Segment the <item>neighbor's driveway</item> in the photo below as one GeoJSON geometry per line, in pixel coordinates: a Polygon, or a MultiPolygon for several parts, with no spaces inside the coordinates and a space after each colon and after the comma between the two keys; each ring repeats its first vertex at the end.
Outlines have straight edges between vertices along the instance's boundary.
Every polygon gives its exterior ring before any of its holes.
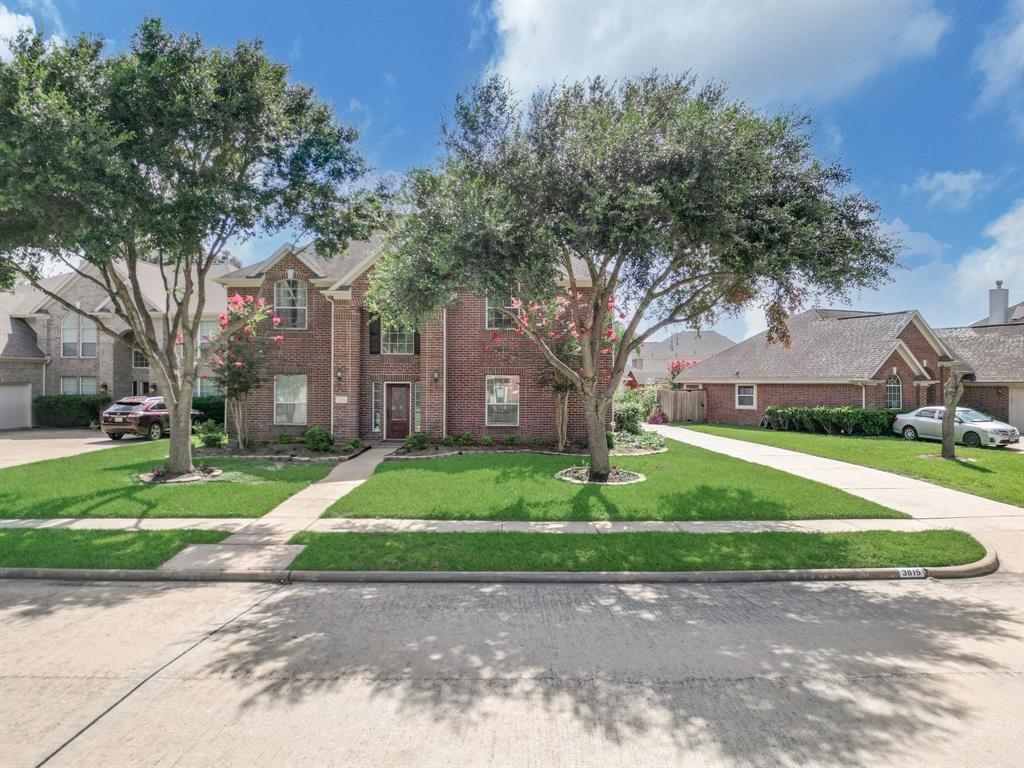
{"type": "Polygon", "coordinates": [[[113,441],[105,437],[103,433],[97,430],[79,429],[37,429],[33,430],[0,431],[0,469],[43,460],[70,456],[132,442],[133,437],[120,441],[113,441]]]}
{"type": "Polygon", "coordinates": [[[241,584],[0,582],[0,766],[34,766],[51,754],[50,768],[367,766],[403,768],[557,766],[578,768],[832,766],[863,768],[879,766],[1019,768],[1024,757],[1021,576],[1000,575],[960,582],[898,582],[678,585],[241,584]]]}

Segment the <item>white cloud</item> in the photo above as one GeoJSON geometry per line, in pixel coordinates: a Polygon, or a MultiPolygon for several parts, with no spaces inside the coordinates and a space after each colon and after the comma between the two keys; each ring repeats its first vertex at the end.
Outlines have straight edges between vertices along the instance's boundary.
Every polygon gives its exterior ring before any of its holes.
{"type": "Polygon", "coordinates": [[[656,68],[669,73],[692,69],[700,78],[726,81],[737,95],[764,103],[779,100],[809,99],[826,100],[844,95],[895,62],[931,55],[950,22],[929,0],[910,2],[824,0],[808,3],[785,2],[731,3],[702,0],[680,3],[645,3],[617,0],[600,3],[549,3],[538,0],[495,0],[493,10],[500,47],[491,68],[507,77],[521,95],[564,78],[580,79],[599,74],[616,79],[656,68]]]}
{"type": "Polygon", "coordinates": [[[43,26],[53,33],[56,38],[65,39],[67,34],[62,17],[53,0],[22,0],[22,5],[28,9],[37,12],[46,22],[43,26]]]}
{"type": "Polygon", "coordinates": [[[985,235],[992,241],[990,245],[970,251],[961,258],[956,268],[956,281],[959,300],[976,302],[994,284],[995,280],[1003,280],[1005,284],[1017,298],[1012,301],[1024,299],[1024,226],[1024,198],[1017,200],[1009,211],[993,222],[985,230],[985,235]]]}
{"type": "Polygon", "coordinates": [[[294,61],[298,61],[301,60],[303,51],[303,41],[302,37],[296,37],[289,46],[289,58],[294,61]]]}
{"type": "Polygon", "coordinates": [[[963,209],[969,206],[974,199],[990,189],[993,183],[991,178],[979,171],[973,170],[959,172],[941,171],[930,174],[920,174],[912,185],[905,185],[902,190],[904,194],[915,192],[926,194],[930,205],[958,209],[963,209]]]}
{"type": "Polygon", "coordinates": [[[32,16],[25,14],[19,14],[9,10],[5,5],[0,4],[0,59],[8,61],[11,57],[10,43],[21,30],[35,31],[35,24],[32,16]]]}
{"type": "Polygon", "coordinates": [[[1004,103],[1009,111],[1011,121],[1020,133],[1024,135],[1024,108],[1020,94],[1024,88],[1024,4],[1016,0],[1009,0],[1001,19],[987,30],[982,41],[975,50],[972,59],[973,68],[983,75],[984,81],[979,98],[979,106],[990,109],[1004,103]]]}
{"type": "Polygon", "coordinates": [[[949,248],[948,244],[942,243],[929,234],[912,230],[909,225],[897,216],[893,221],[883,224],[881,228],[883,233],[897,237],[905,247],[902,256],[904,260],[925,258],[932,259],[940,258],[945,250],[949,248]]]}

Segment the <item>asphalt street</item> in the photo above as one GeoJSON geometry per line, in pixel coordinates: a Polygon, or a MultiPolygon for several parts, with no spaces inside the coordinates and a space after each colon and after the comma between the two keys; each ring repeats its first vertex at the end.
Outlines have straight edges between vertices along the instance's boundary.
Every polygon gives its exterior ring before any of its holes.
{"type": "Polygon", "coordinates": [[[1005,573],[970,581],[681,585],[328,585],[0,582],[0,766],[17,766],[223,766],[539,766],[783,766],[1018,767],[1024,763],[1024,583],[1020,574],[1005,573]]]}

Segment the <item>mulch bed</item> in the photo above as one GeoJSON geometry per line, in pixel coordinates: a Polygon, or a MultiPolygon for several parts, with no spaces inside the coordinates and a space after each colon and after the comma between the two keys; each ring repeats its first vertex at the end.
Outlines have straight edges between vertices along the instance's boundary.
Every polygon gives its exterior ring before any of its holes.
{"type": "Polygon", "coordinates": [[[626,485],[641,482],[647,480],[644,475],[613,466],[607,479],[602,481],[590,480],[588,467],[572,467],[556,473],[556,478],[569,482],[579,484],[610,485],[626,485]]]}
{"type": "Polygon", "coordinates": [[[322,461],[341,462],[349,460],[358,456],[373,447],[369,445],[364,445],[354,451],[348,452],[337,450],[326,452],[313,451],[301,444],[288,444],[286,445],[259,446],[240,451],[235,446],[225,446],[218,448],[197,447],[193,449],[193,456],[204,458],[228,458],[283,461],[322,461]]]}
{"type": "MultiPolygon", "coordinates": [[[[409,452],[402,447],[384,458],[388,461],[395,461],[440,458],[475,453],[529,453],[573,457],[586,457],[590,455],[585,448],[573,446],[564,451],[557,451],[552,447],[540,447],[504,446],[497,445],[489,446],[449,446],[433,445],[424,450],[409,452]]],[[[611,451],[611,456],[638,456],[665,453],[667,448],[654,449],[622,448],[611,451]]]]}
{"type": "Polygon", "coordinates": [[[186,474],[170,475],[151,472],[141,474],[137,477],[143,484],[185,484],[205,481],[214,479],[223,474],[222,470],[215,468],[201,465],[196,467],[196,471],[186,474]]]}

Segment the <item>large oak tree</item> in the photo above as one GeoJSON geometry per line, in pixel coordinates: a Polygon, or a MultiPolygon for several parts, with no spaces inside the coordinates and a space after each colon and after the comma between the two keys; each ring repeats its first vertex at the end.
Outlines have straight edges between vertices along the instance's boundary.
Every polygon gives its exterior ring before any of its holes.
{"type": "Polygon", "coordinates": [[[899,246],[880,231],[876,205],[847,189],[851,174],[840,165],[823,163],[813,154],[806,116],[791,113],[767,114],[729,98],[721,86],[698,87],[693,77],[654,74],[614,83],[601,79],[558,85],[537,93],[523,109],[501,78],[491,78],[458,98],[452,119],[444,125],[444,154],[435,165],[411,172],[405,192],[407,213],[395,229],[389,253],[376,269],[371,302],[389,323],[416,323],[464,289],[541,304],[568,289],[580,339],[579,360],[562,360],[528,316],[510,310],[510,315],[580,396],[587,424],[591,477],[603,480],[611,468],[604,430],[611,399],[632,350],[659,331],[676,323],[699,328],[755,303],[766,310],[772,342],[787,342],[786,316],[811,298],[837,299],[885,280],[896,259],[899,246]],[[621,313],[610,363],[603,360],[609,306],[621,313]]]}
{"type": "Polygon", "coordinates": [[[81,36],[66,47],[48,47],[39,36],[21,34],[12,47],[13,59],[0,63],[0,282],[24,276],[53,300],[92,319],[101,331],[117,336],[107,318],[74,306],[39,282],[44,263],[58,261],[109,295],[111,312],[131,330],[134,343],[145,354],[169,410],[171,425],[170,473],[191,472],[190,421],[191,396],[200,354],[199,325],[206,304],[205,279],[229,242],[289,229],[310,232],[320,253],[340,252],[352,237],[365,237],[382,219],[382,199],[360,182],[368,170],[354,146],[358,132],[335,121],[331,107],[318,99],[310,88],[289,82],[287,66],[268,59],[260,42],[242,42],[232,49],[208,48],[198,36],[169,34],[158,19],[146,19],[123,51],[105,56],[103,39],[81,36]],[[146,303],[137,273],[141,261],[163,268],[165,300],[154,314],[146,303]]]}

